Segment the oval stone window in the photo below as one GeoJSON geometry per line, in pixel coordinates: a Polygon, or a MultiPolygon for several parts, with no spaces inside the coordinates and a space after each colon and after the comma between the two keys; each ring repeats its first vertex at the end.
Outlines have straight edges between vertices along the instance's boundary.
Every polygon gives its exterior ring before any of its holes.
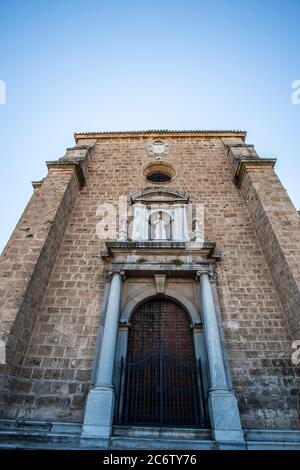
{"type": "Polygon", "coordinates": [[[154,183],[160,183],[167,182],[171,180],[171,176],[168,174],[163,172],[159,172],[158,171],[151,173],[147,176],[147,180],[154,183]]]}
{"type": "Polygon", "coordinates": [[[175,168],[168,162],[153,162],[144,167],[143,172],[143,177],[148,181],[155,184],[166,183],[170,182],[175,177],[176,173],[175,168]]]}

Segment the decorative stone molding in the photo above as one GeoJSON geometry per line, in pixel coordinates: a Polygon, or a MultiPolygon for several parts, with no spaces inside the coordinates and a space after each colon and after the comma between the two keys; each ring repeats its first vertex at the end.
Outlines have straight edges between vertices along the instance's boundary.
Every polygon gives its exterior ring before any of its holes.
{"type": "Polygon", "coordinates": [[[100,253],[107,263],[107,271],[118,270],[122,270],[131,275],[136,275],[140,277],[144,275],[164,274],[172,276],[195,277],[195,273],[200,270],[210,270],[210,266],[214,265],[220,258],[220,254],[215,248],[215,243],[206,241],[206,242],[199,244],[192,242],[157,242],[153,241],[145,242],[136,242],[128,241],[124,242],[114,241],[107,241],[106,246],[107,250],[100,253]]]}
{"type": "Polygon", "coordinates": [[[159,241],[152,240],[154,241],[116,241],[110,240],[106,242],[106,246],[109,253],[112,254],[122,251],[130,250],[135,249],[145,249],[151,251],[158,249],[172,250],[177,249],[186,250],[186,252],[200,251],[210,256],[214,257],[214,255],[218,258],[220,257],[220,253],[217,249],[215,251],[216,243],[209,241],[205,241],[199,248],[199,244],[193,242],[159,241]]]}
{"type": "Polygon", "coordinates": [[[147,183],[164,185],[164,184],[168,183],[176,177],[177,173],[177,172],[173,165],[172,166],[169,162],[163,161],[158,161],[156,162],[152,162],[148,164],[143,168],[142,172],[142,176],[145,181],[147,181],[147,183]],[[150,180],[149,177],[152,173],[156,173],[156,172],[160,173],[165,173],[170,178],[166,181],[162,182],[158,183],[158,182],[155,183],[150,180]]]}
{"type": "Polygon", "coordinates": [[[202,271],[201,269],[197,271],[196,275],[196,279],[200,281],[200,279],[203,274],[207,274],[209,277],[210,281],[212,284],[216,283],[217,279],[216,265],[210,265],[206,268],[205,266],[202,271]]]}
{"type": "MultiPolygon", "coordinates": [[[[126,301],[121,312],[120,321],[124,324],[130,324],[130,319],[132,314],[137,306],[143,302],[155,296],[156,292],[154,285],[149,283],[148,287],[143,287],[135,292],[135,296],[129,296],[126,301]]],[[[190,317],[192,324],[200,324],[202,321],[199,310],[195,304],[189,299],[180,291],[171,287],[167,284],[165,288],[165,292],[164,295],[173,300],[176,301],[185,308],[190,317]]]]}
{"type": "Polygon", "coordinates": [[[67,167],[74,168],[77,176],[80,187],[86,186],[85,175],[91,155],[91,151],[94,146],[92,145],[83,145],[76,147],[68,148],[66,153],[63,157],[58,160],[54,161],[47,161],[46,164],[49,170],[53,170],[60,171],[65,170],[67,167]]]}
{"type": "Polygon", "coordinates": [[[119,323],[119,331],[123,331],[127,332],[128,330],[131,326],[131,324],[129,322],[120,320],[119,323]]]}
{"type": "Polygon", "coordinates": [[[200,281],[201,276],[205,274],[207,274],[212,282],[213,279],[214,277],[213,267],[208,265],[206,266],[204,266],[203,269],[197,270],[195,278],[198,281],[200,281]]]}
{"type": "Polygon", "coordinates": [[[264,159],[256,158],[252,159],[248,158],[238,158],[237,161],[236,169],[233,180],[236,185],[240,186],[243,179],[248,170],[259,170],[263,167],[269,167],[274,168],[277,159],[273,158],[264,159]]]}
{"type": "Polygon", "coordinates": [[[154,274],[155,283],[156,291],[157,294],[164,294],[165,292],[166,275],[164,274],[154,274]]]}
{"type": "Polygon", "coordinates": [[[152,188],[137,192],[130,196],[130,203],[143,202],[174,202],[187,203],[189,200],[189,196],[185,193],[179,192],[175,190],[171,189],[163,188],[160,187],[156,188],[152,188]]]}
{"type": "Polygon", "coordinates": [[[124,270],[118,269],[113,269],[111,270],[106,272],[107,279],[110,279],[110,281],[115,273],[119,273],[121,275],[121,279],[124,280],[125,280],[126,277],[125,272],[124,270]]]}
{"type": "Polygon", "coordinates": [[[43,183],[44,179],[43,179],[39,181],[32,181],[32,186],[34,190],[40,189],[43,183]]]}
{"type": "Polygon", "coordinates": [[[202,332],[203,330],[203,322],[202,320],[200,321],[195,323],[191,325],[191,329],[195,332],[202,332]]]}
{"type": "Polygon", "coordinates": [[[254,170],[259,169],[263,167],[269,166],[274,167],[276,162],[276,158],[261,158],[257,153],[253,145],[242,143],[236,144],[224,144],[228,150],[228,155],[232,162],[234,174],[233,179],[234,183],[238,186],[240,186],[245,174],[248,170],[254,170]]]}
{"type": "Polygon", "coordinates": [[[131,131],[85,132],[75,133],[74,136],[76,142],[83,141],[90,141],[114,139],[118,138],[121,139],[132,139],[134,136],[138,139],[142,138],[149,139],[157,139],[158,134],[163,140],[164,136],[167,138],[185,139],[189,137],[198,138],[196,137],[207,138],[217,137],[222,138],[239,138],[245,141],[246,137],[246,132],[237,130],[182,130],[183,131],[175,130],[146,130],[142,131],[131,131]]]}
{"type": "Polygon", "coordinates": [[[161,160],[165,155],[169,154],[171,150],[171,146],[163,141],[161,140],[156,140],[151,144],[147,145],[146,150],[147,148],[147,153],[151,156],[155,157],[157,160],[161,160]]]}
{"type": "Polygon", "coordinates": [[[46,164],[49,171],[64,171],[68,169],[72,169],[75,171],[78,181],[80,188],[84,187],[86,183],[84,175],[82,170],[79,164],[75,162],[71,162],[67,161],[63,162],[57,161],[47,161],[46,164]]]}

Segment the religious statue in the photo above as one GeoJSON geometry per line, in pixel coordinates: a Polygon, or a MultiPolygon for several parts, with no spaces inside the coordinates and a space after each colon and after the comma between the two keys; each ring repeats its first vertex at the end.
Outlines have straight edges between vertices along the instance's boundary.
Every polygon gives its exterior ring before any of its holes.
{"type": "Polygon", "coordinates": [[[158,218],[152,222],[152,223],[154,227],[154,239],[157,240],[166,240],[167,238],[167,233],[166,228],[169,224],[168,222],[162,219],[162,214],[160,211],[158,218]]]}
{"type": "Polygon", "coordinates": [[[125,241],[127,238],[127,221],[126,219],[122,219],[120,225],[119,232],[119,236],[118,240],[121,241],[125,241]]]}
{"type": "Polygon", "coordinates": [[[194,237],[195,242],[203,242],[204,240],[203,231],[203,227],[200,220],[196,218],[193,222],[194,222],[194,231],[195,239],[194,237]]]}

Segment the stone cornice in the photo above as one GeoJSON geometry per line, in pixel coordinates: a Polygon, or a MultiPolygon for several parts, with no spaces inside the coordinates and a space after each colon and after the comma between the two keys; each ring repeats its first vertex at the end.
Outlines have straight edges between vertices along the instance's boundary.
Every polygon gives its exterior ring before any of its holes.
{"type": "Polygon", "coordinates": [[[163,188],[157,187],[159,188],[152,188],[137,192],[130,196],[130,202],[144,201],[155,202],[153,201],[168,202],[173,202],[178,201],[187,203],[189,200],[189,196],[185,193],[181,193],[175,190],[163,188]],[[161,196],[156,196],[158,194],[161,196]]]}
{"type": "Polygon", "coordinates": [[[245,142],[246,136],[246,131],[226,130],[146,130],[144,131],[123,131],[101,132],[89,132],[75,133],[74,136],[76,143],[80,140],[87,140],[91,139],[95,140],[112,139],[123,139],[138,138],[153,139],[158,136],[168,138],[192,138],[199,137],[203,138],[220,137],[218,138],[227,137],[237,137],[242,138],[245,142]]]}
{"type": "Polygon", "coordinates": [[[237,159],[237,164],[235,173],[233,181],[238,186],[240,185],[245,175],[248,170],[255,170],[260,169],[264,167],[270,167],[274,168],[276,162],[276,158],[256,158],[242,157],[237,159]]]}
{"type": "Polygon", "coordinates": [[[64,170],[68,167],[73,167],[76,173],[80,187],[85,186],[85,175],[93,147],[93,145],[81,145],[69,148],[68,147],[65,155],[61,158],[59,160],[46,162],[48,169],[64,170]]]}
{"type": "MultiPolygon", "coordinates": [[[[140,259],[142,259],[147,256],[157,255],[164,259],[168,258],[169,262],[179,256],[185,256],[200,255],[203,260],[208,260],[215,261],[221,259],[221,254],[216,248],[216,243],[209,241],[205,241],[204,243],[192,242],[155,241],[106,241],[106,250],[100,253],[102,258],[122,258],[123,262],[133,255],[140,259]]],[[[139,263],[139,262],[134,262],[134,264],[139,263]]]]}
{"type": "Polygon", "coordinates": [[[77,176],[80,187],[82,187],[86,184],[84,175],[81,167],[79,163],[80,162],[64,161],[59,160],[57,161],[47,161],[46,164],[49,170],[54,169],[59,171],[63,171],[68,168],[72,168],[74,169],[77,176]]]}
{"type": "Polygon", "coordinates": [[[42,186],[44,179],[37,181],[33,181],[31,182],[32,186],[34,189],[34,190],[38,189],[42,186]]]}

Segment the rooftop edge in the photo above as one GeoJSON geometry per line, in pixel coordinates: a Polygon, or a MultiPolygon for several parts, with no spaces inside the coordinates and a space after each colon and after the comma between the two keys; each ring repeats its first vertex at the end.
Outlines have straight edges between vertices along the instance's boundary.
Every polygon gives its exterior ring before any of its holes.
{"type": "Polygon", "coordinates": [[[241,137],[245,142],[246,136],[246,131],[234,130],[178,130],[159,129],[155,130],[127,131],[112,131],[90,132],[78,132],[74,133],[74,136],[76,143],[82,139],[101,139],[119,137],[119,138],[138,137],[152,137],[166,135],[176,137],[176,136],[185,137],[195,136],[204,137],[241,137]]]}

